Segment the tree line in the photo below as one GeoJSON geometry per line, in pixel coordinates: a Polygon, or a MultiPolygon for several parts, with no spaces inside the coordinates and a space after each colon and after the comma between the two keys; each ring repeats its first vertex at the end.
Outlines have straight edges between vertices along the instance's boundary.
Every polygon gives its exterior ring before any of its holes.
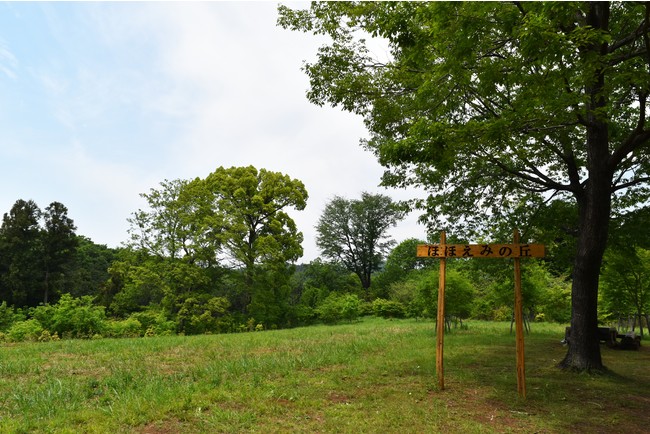
{"type": "MultiPolygon", "coordinates": [[[[304,209],[308,195],[302,182],[285,175],[251,167],[219,168],[203,179],[164,181],[143,195],[149,207],[132,213],[128,241],[122,248],[110,249],[75,233],[76,227],[65,206],[55,201],[42,211],[33,201],[18,200],[4,217],[0,231],[1,266],[0,271],[0,333],[9,340],[104,336],[111,337],[182,333],[187,334],[250,331],[353,320],[364,314],[398,318],[436,318],[438,273],[436,260],[416,257],[416,245],[436,240],[409,239],[397,244],[386,233],[405,216],[402,208],[385,195],[364,193],[357,200],[335,196],[326,205],[316,225],[318,246],[323,256],[306,264],[297,264],[302,254],[302,235],[287,212],[289,208],[304,209]]],[[[548,258],[524,264],[523,285],[526,318],[530,321],[570,322],[572,263],[576,242],[577,210],[570,203],[556,201],[539,214],[526,233],[547,245],[548,258]]],[[[609,322],[630,314],[640,319],[650,311],[650,236],[638,236],[638,229],[648,223],[650,216],[644,211],[614,221],[613,237],[603,270],[600,317],[609,322]]],[[[470,261],[459,259],[448,263],[446,301],[447,322],[462,321],[469,318],[507,321],[512,318],[512,265],[506,261],[470,261]]],[[[509,236],[507,226],[493,240],[509,236]]]]}

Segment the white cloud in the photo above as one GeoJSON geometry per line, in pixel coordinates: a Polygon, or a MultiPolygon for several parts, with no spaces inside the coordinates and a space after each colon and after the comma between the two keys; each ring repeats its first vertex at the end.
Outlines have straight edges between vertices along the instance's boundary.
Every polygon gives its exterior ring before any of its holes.
{"type": "MultiPolygon", "coordinates": [[[[35,172],[49,160],[60,166],[38,174],[42,186],[32,185],[25,193],[37,191],[45,198],[48,189],[56,187],[58,196],[47,200],[58,200],[67,205],[80,233],[113,247],[126,239],[126,218],[144,204],[138,196],[166,179],[203,177],[219,166],[251,165],[285,173],[304,182],[310,195],[306,211],[291,213],[305,236],[305,261],[317,256],[314,227],[327,201],[337,194],[354,199],[363,191],[387,193],[377,186],[383,170],[372,155],[359,147],[359,139],[367,134],[360,118],[333,108],[312,106],[307,100],[308,79],[300,69],[304,59],[313,59],[323,39],[276,28],[276,4],[259,2],[208,3],[99,3],[73,5],[76,19],[86,20],[78,25],[88,35],[84,47],[66,47],[67,61],[43,62],[32,71],[44,90],[51,114],[63,127],[63,131],[42,133],[58,135],[42,156],[35,149],[31,157],[19,158],[35,172]]],[[[61,23],[56,3],[47,8],[48,21],[55,27],[57,44],[73,44],[66,27],[75,23],[61,23]]],[[[392,232],[397,239],[424,237],[424,229],[415,225],[415,215],[392,232]]],[[[410,193],[389,191],[394,198],[407,198],[410,193]]],[[[0,72],[5,60],[0,39],[0,72]]],[[[14,199],[25,198],[21,191],[13,189],[14,199]]],[[[31,146],[30,142],[17,140],[17,146],[31,146]]]]}

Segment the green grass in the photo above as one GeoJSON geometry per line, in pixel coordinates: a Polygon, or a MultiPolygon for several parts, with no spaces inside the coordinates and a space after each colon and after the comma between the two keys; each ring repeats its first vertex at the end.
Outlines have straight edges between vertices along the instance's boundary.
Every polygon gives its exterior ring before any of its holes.
{"type": "Polygon", "coordinates": [[[565,373],[555,367],[567,351],[561,344],[563,326],[536,323],[526,341],[527,399],[517,397],[514,336],[509,334],[509,323],[469,322],[466,330],[453,330],[445,336],[445,391],[438,390],[435,369],[435,340],[433,323],[402,320],[367,319],[360,323],[241,334],[202,336],[7,344],[0,347],[0,433],[79,433],[328,432],[393,432],[410,433],[439,432],[485,433],[646,432],[650,424],[650,399],[646,398],[650,385],[650,352],[644,344],[640,351],[621,351],[602,347],[604,362],[613,373],[599,376],[565,373]]]}

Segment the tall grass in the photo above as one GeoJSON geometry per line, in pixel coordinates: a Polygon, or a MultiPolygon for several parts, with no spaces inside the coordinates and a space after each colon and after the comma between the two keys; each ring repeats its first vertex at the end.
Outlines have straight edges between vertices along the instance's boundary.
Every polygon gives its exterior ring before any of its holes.
{"type": "Polygon", "coordinates": [[[646,368],[650,355],[645,346],[639,351],[617,351],[603,347],[604,361],[614,373],[596,377],[563,373],[555,367],[566,351],[560,344],[564,327],[537,323],[526,339],[528,399],[522,400],[517,397],[514,344],[508,323],[469,322],[467,329],[453,329],[445,338],[445,391],[437,390],[435,370],[435,341],[433,324],[408,320],[367,319],[359,323],[229,335],[155,337],[135,339],[70,340],[42,343],[4,344],[0,349],[0,433],[80,433],[319,432],[642,432],[649,425],[650,401],[644,398],[650,385],[650,375],[646,368]]]}

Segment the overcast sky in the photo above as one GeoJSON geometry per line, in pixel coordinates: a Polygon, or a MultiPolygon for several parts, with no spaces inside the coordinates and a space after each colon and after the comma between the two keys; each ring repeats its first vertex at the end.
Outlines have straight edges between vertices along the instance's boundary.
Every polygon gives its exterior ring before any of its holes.
{"type": "MultiPolygon", "coordinates": [[[[79,234],[114,248],[127,240],[128,216],[145,205],[139,194],[158,187],[162,180],[203,178],[217,168],[249,165],[283,173],[303,181],[310,196],[306,210],[290,213],[304,235],[304,263],[318,257],[314,227],[326,203],[335,195],[358,199],[362,191],[387,194],[396,199],[407,199],[411,193],[378,187],[382,170],[373,155],[361,148],[358,140],[366,135],[361,118],[337,109],[312,105],[307,100],[308,79],[301,70],[302,61],[313,59],[322,39],[276,27],[277,3],[267,2],[151,3],[100,3],[4,3],[0,7],[0,213],[5,214],[18,199],[34,200],[42,209],[55,200],[67,206],[79,234]]],[[[411,215],[391,232],[397,242],[410,237],[425,238],[425,228],[415,223],[417,215],[411,215]]]]}

